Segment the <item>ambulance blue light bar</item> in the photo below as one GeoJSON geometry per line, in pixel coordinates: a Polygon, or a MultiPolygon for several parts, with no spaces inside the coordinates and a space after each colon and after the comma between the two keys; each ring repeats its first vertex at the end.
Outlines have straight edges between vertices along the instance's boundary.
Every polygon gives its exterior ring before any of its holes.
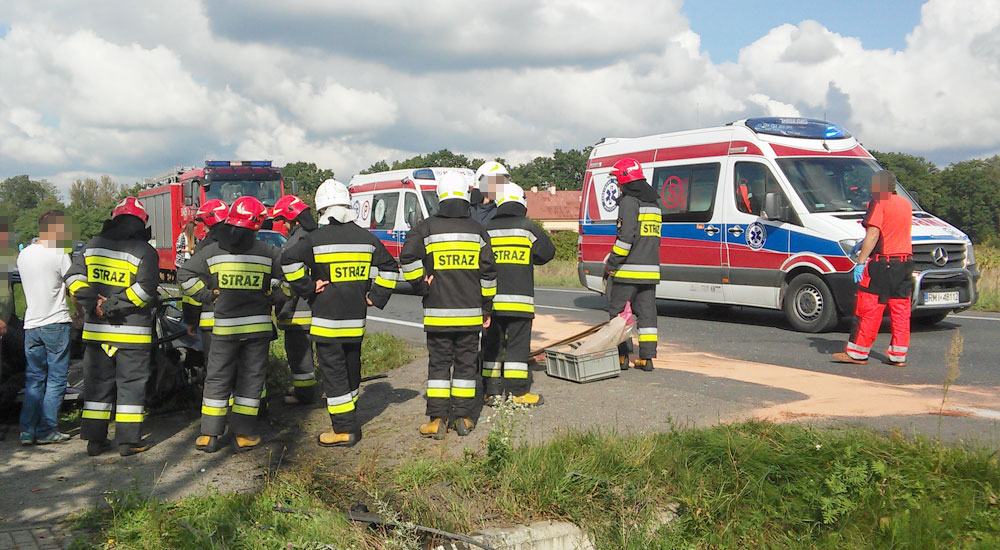
{"type": "Polygon", "coordinates": [[[222,161],[210,160],[205,162],[205,167],[265,167],[270,168],[272,165],[272,161],[222,161]]]}
{"type": "Polygon", "coordinates": [[[818,119],[796,118],[764,117],[766,118],[753,118],[745,120],[746,126],[755,132],[761,134],[810,139],[842,139],[852,137],[847,131],[836,125],[818,119]]]}
{"type": "Polygon", "coordinates": [[[415,179],[434,180],[435,176],[433,170],[426,168],[421,169],[414,170],[413,176],[415,179]]]}

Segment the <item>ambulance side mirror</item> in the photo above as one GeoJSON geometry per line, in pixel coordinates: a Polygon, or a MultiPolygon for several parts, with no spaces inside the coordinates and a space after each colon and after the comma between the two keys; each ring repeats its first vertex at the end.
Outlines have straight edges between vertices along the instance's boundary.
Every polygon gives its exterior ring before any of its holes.
{"type": "Polygon", "coordinates": [[[765,197],[764,208],[761,213],[761,217],[767,220],[778,221],[791,221],[791,208],[785,200],[783,195],[779,193],[767,193],[765,197]]]}
{"type": "Polygon", "coordinates": [[[408,226],[408,230],[413,230],[419,222],[418,215],[416,211],[412,211],[407,213],[405,222],[408,226]]]}

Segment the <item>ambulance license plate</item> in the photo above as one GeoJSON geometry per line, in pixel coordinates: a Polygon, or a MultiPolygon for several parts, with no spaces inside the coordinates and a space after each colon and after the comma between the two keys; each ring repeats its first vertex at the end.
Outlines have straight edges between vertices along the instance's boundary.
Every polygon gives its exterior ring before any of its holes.
{"type": "Polygon", "coordinates": [[[950,292],[929,292],[925,293],[924,300],[924,305],[939,305],[958,304],[960,299],[959,291],[952,291],[950,292]]]}

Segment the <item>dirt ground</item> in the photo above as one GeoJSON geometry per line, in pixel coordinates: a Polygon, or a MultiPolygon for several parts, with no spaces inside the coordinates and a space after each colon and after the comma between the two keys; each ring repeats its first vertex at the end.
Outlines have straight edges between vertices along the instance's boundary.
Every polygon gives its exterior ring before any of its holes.
{"type": "MultiPolygon", "coordinates": [[[[248,491],[260,486],[275,470],[305,461],[326,463],[331,471],[350,472],[362,459],[387,464],[415,457],[459,457],[467,450],[482,451],[489,428],[490,408],[483,409],[477,429],[466,439],[451,433],[443,442],[419,438],[416,427],[424,420],[425,356],[363,386],[359,408],[365,438],[353,449],[327,449],[316,446],[315,436],[330,425],[324,406],[288,407],[275,402],[263,425],[264,446],[248,453],[235,454],[228,448],[210,456],[193,449],[199,423],[196,411],[153,417],[145,423],[155,447],[140,455],[123,459],[113,452],[94,459],[85,455],[85,442],[75,438],[67,444],[22,448],[13,429],[0,445],[0,531],[50,523],[103,503],[113,490],[172,499],[208,491],[248,491]]],[[[942,388],[880,384],[855,378],[728,359],[692,350],[680,350],[663,341],[655,373],[627,370],[618,377],[583,385],[547,376],[541,366],[535,365],[535,388],[547,401],[524,419],[524,437],[531,442],[542,442],[567,429],[600,429],[627,433],[660,432],[679,426],[700,426],[760,417],[780,421],[803,418],[824,422],[830,419],[879,427],[897,426],[908,421],[938,424],[942,388]]],[[[952,386],[945,418],[951,423],[972,421],[961,410],[1000,409],[1000,387],[992,391],[952,386]]],[[[559,316],[539,315],[534,329],[536,347],[585,326],[559,316]]]]}

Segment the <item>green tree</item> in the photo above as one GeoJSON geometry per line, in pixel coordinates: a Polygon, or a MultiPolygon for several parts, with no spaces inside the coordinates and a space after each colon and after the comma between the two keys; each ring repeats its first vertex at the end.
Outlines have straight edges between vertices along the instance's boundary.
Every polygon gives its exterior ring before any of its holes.
{"type": "Polygon", "coordinates": [[[70,189],[70,206],[102,208],[109,207],[117,202],[120,196],[126,189],[125,185],[117,183],[109,175],[102,175],[99,180],[93,178],[79,179],[73,182],[70,189]]]}
{"type": "Polygon", "coordinates": [[[20,175],[5,179],[0,185],[0,203],[6,207],[6,211],[11,212],[32,209],[49,199],[58,200],[57,191],[54,185],[44,180],[31,180],[28,175],[20,175]]]}
{"type": "Polygon", "coordinates": [[[295,181],[297,185],[297,195],[308,203],[314,206],[314,197],[316,191],[323,181],[334,178],[334,171],[329,169],[324,169],[318,168],[316,164],[301,161],[285,165],[280,170],[285,181],[287,194],[291,192],[291,182],[295,181]]]}
{"type": "Polygon", "coordinates": [[[939,202],[936,213],[966,233],[976,242],[982,242],[994,239],[1000,234],[1000,155],[984,160],[971,160],[954,163],[941,172],[939,188],[939,202]]]}
{"type": "Polygon", "coordinates": [[[486,161],[476,158],[470,159],[464,155],[451,152],[447,149],[443,149],[436,152],[423,155],[419,155],[400,161],[393,161],[390,166],[386,161],[379,161],[359,173],[364,174],[370,174],[389,170],[410,169],[433,167],[449,167],[468,168],[474,170],[486,161]]]}
{"type": "Polygon", "coordinates": [[[941,172],[934,164],[922,157],[899,152],[884,153],[872,150],[871,153],[882,167],[894,173],[897,179],[905,189],[918,193],[921,206],[931,211],[935,210],[940,201],[940,188],[941,172]]]}
{"type": "Polygon", "coordinates": [[[510,169],[512,180],[525,188],[529,188],[533,186],[546,187],[553,185],[558,189],[564,189],[581,190],[587,163],[592,147],[588,146],[580,150],[573,149],[566,151],[557,148],[552,156],[538,157],[526,163],[510,169]]]}

